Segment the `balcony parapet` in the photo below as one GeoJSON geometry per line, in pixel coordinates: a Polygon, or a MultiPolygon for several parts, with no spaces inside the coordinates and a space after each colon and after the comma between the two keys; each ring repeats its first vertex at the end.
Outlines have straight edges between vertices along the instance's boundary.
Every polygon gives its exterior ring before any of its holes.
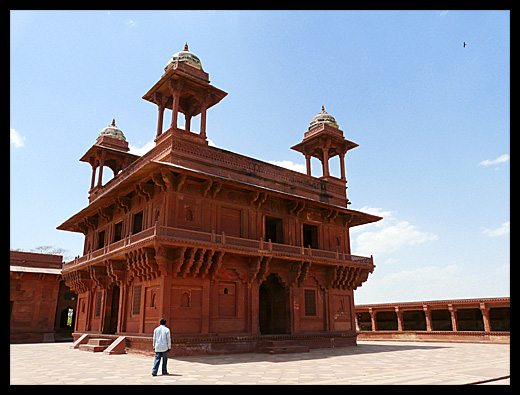
{"type": "Polygon", "coordinates": [[[348,254],[338,251],[330,251],[290,245],[274,243],[270,241],[248,239],[226,235],[223,231],[221,234],[196,231],[179,228],[169,227],[156,224],[140,232],[126,237],[68,262],[63,264],[63,272],[73,271],[107,259],[124,259],[124,253],[130,249],[140,247],[152,246],[159,244],[172,247],[186,245],[218,250],[240,255],[259,256],[270,256],[290,260],[307,261],[319,264],[328,265],[352,266],[367,269],[372,272],[374,268],[373,257],[365,257],[348,254]]]}

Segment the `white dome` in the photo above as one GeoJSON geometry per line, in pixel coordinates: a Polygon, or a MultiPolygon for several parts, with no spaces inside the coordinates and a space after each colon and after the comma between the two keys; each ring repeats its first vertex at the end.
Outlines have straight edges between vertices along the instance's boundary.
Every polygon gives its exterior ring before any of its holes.
{"type": "Polygon", "coordinates": [[[100,133],[98,137],[98,139],[104,136],[112,138],[119,140],[126,141],[126,139],[123,133],[115,124],[115,119],[113,119],[112,124],[104,128],[100,133]]]}
{"type": "Polygon", "coordinates": [[[183,50],[174,54],[170,59],[165,67],[165,71],[173,62],[184,62],[198,69],[202,69],[201,61],[195,54],[191,53],[188,49],[188,44],[186,43],[183,50]]]}
{"type": "Polygon", "coordinates": [[[334,117],[326,112],[324,108],[324,106],[322,106],[322,108],[321,112],[312,119],[309,125],[309,130],[317,125],[322,123],[326,123],[336,128],[340,128],[339,127],[334,117]]]}

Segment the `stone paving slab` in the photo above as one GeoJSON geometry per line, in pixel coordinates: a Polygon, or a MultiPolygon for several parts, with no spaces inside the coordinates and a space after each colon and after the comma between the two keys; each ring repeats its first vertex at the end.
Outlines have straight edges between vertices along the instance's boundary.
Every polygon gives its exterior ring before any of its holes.
{"type": "Polygon", "coordinates": [[[69,343],[10,344],[10,384],[64,384],[68,385],[111,384],[137,385],[144,384],[168,385],[173,384],[262,384],[434,384],[467,384],[507,377],[484,384],[510,384],[510,344],[396,342],[388,341],[358,341],[358,346],[328,349],[318,349],[305,353],[271,355],[258,353],[183,357],[170,358],[168,362],[170,375],[151,377],[153,357],[136,354],[108,355],[69,349],[69,343]]]}

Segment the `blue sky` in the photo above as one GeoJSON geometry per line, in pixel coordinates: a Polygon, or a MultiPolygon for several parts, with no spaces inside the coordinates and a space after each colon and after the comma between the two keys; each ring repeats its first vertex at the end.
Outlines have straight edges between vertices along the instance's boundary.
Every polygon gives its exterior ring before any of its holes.
{"type": "MultiPolygon", "coordinates": [[[[227,97],[208,111],[207,135],[218,147],[301,170],[305,162],[303,156],[289,147],[301,141],[311,119],[324,107],[336,119],[346,138],[360,145],[346,155],[349,207],[385,216],[382,222],[352,229],[352,252],[362,255],[374,255],[376,270],[355,294],[356,303],[368,303],[509,295],[510,230],[510,13],[506,11],[116,11],[10,11],[10,246],[27,250],[47,244],[67,249],[69,257],[82,254],[83,235],[55,230],[57,226],[88,204],[91,167],[78,161],[113,117],[136,153],[150,147],[156,132],[157,106],[140,99],[161,76],[168,59],[188,42],[215,86],[229,93],[227,97]]],[[[339,163],[331,161],[331,172],[339,176],[339,163]]],[[[313,162],[313,175],[321,176],[318,162],[313,162]]]]}

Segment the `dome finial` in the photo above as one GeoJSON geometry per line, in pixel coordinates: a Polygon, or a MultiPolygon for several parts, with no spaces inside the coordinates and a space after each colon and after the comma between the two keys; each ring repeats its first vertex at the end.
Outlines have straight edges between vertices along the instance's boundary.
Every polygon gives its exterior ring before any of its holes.
{"type": "Polygon", "coordinates": [[[312,119],[309,125],[309,130],[316,126],[320,124],[324,124],[325,123],[333,127],[338,128],[337,122],[333,116],[329,114],[325,111],[324,105],[322,105],[321,108],[321,112],[312,119]]]}
{"type": "Polygon", "coordinates": [[[191,66],[200,70],[203,69],[199,58],[188,50],[188,43],[186,42],[183,50],[176,53],[171,57],[165,68],[166,71],[172,63],[177,62],[187,63],[191,66]]]}
{"type": "Polygon", "coordinates": [[[126,141],[126,139],[122,131],[116,126],[115,122],[115,118],[114,117],[111,124],[103,129],[98,136],[98,139],[104,136],[107,137],[113,138],[119,140],[126,141]]]}

